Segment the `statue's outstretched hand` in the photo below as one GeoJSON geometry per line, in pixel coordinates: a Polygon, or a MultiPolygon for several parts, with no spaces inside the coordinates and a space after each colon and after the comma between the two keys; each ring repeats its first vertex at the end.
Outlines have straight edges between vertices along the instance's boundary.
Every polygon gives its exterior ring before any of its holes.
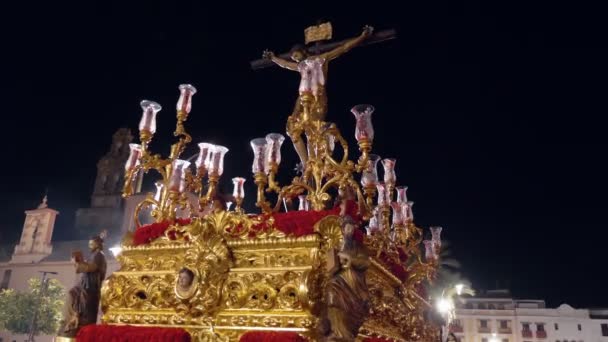
{"type": "Polygon", "coordinates": [[[369,36],[373,33],[374,29],[372,26],[366,25],[363,29],[363,33],[365,36],[369,36]]]}
{"type": "Polygon", "coordinates": [[[263,53],[262,57],[265,59],[270,60],[275,56],[273,51],[268,50],[264,50],[263,53]]]}

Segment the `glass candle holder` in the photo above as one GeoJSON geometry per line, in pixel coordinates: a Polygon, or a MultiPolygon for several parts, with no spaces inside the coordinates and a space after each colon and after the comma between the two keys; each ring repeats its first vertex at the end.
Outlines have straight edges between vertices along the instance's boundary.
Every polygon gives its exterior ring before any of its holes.
{"type": "Polygon", "coordinates": [[[158,182],[155,182],[156,191],[154,196],[154,200],[158,202],[161,200],[162,191],[164,187],[164,184],[160,181],[156,181],[158,182]]]}
{"type": "Polygon", "coordinates": [[[387,229],[391,227],[385,227],[384,224],[385,213],[384,210],[381,210],[380,207],[376,207],[374,215],[374,217],[376,217],[378,225],[378,229],[381,230],[387,229]]]}
{"type": "Polygon", "coordinates": [[[386,158],[382,160],[382,164],[384,168],[384,181],[386,184],[390,184],[394,185],[396,182],[396,178],[395,169],[396,159],[390,158],[386,158]]]}
{"type": "Polygon", "coordinates": [[[380,183],[376,184],[378,194],[377,195],[377,205],[380,207],[388,206],[389,205],[388,196],[388,192],[385,184],[383,183],[380,183]]]}
{"type": "Polygon", "coordinates": [[[381,157],[375,154],[370,154],[368,158],[368,164],[365,170],[363,170],[361,178],[361,183],[363,187],[367,187],[374,186],[378,183],[377,165],[381,157]]]}
{"type": "Polygon", "coordinates": [[[210,155],[213,150],[215,146],[215,145],[208,143],[199,143],[198,146],[200,150],[196,160],[195,163],[197,170],[204,170],[204,171],[208,170],[209,166],[211,160],[210,155]]]}
{"type": "Polygon", "coordinates": [[[408,201],[407,204],[407,217],[409,221],[413,221],[414,219],[413,208],[414,202],[410,201],[408,201]]]}
{"type": "Polygon", "coordinates": [[[358,142],[364,140],[373,141],[374,137],[374,131],[371,119],[372,114],[375,110],[373,106],[368,104],[361,104],[353,107],[351,111],[354,115],[356,119],[356,124],[355,137],[358,142]]]}
{"type": "Polygon", "coordinates": [[[438,226],[434,227],[430,227],[430,229],[432,236],[432,240],[439,249],[441,246],[441,237],[442,227],[438,226]]]}
{"type": "Polygon", "coordinates": [[[153,135],[156,131],[156,114],[163,108],[159,104],[153,101],[144,100],[139,103],[143,111],[141,119],[139,125],[139,131],[145,131],[149,132],[153,135]]]}
{"type": "Polygon", "coordinates": [[[335,148],[335,141],[336,139],[334,135],[330,134],[329,133],[326,137],[328,146],[328,151],[330,154],[333,153],[333,152],[335,148]]]}
{"type": "Polygon", "coordinates": [[[378,219],[376,216],[372,216],[369,221],[369,223],[367,233],[368,235],[372,235],[371,234],[379,229],[378,219]]]}
{"type": "Polygon", "coordinates": [[[281,161],[281,148],[283,141],[284,143],[285,138],[282,134],[276,133],[271,133],[265,136],[267,147],[267,161],[269,165],[273,163],[279,165],[281,161]]]}
{"type": "Polygon", "coordinates": [[[190,113],[191,109],[192,101],[192,97],[197,91],[195,87],[189,84],[181,84],[179,87],[180,92],[180,96],[177,103],[176,108],[177,112],[183,112],[187,114],[190,113]]]}
{"type": "Polygon", "coordinates": [[[392,202],[391,204],[393,216],[392,217],[392,221],[393,225],[398,226],[402,225],[404,223],[403,216],[402,206],[401,203],[396,202],[392,202]]]}
{"type": "Polygon", "coordinates": [[[244,197],[244,184],[246,180],[245,178],[239,177],[234,177],[233,179],[232,177],[233,187],[233,197],[235,197],[235,199],[243,199],[244,197]]]}
{"type": "Polygon", "coordinates": [[[404,223],[408,222],[410,221],[409,216],[409,209],[407,201],[402,203],[400,203],[402,214],[402,218],[404,223]]]}
{"type": "Polygon", "coordinates": [[[185,177],[185,172],[191,163],[185,160],[177,159],[173,161],[172,168],[172,173],[170,177],[169,186],[169,190],[178,192],[182,190],[181,187],[183,186],[182,181],[185,177]]]}
{"type": "Polygon", "coordinates": [[[258,138],[251,140],[250,144],[252,148],[254,154],[254,158],[252,166],[252,173],[255,174],[263,172],[266,172],[266,162],[267,142],[265,138],[258,138]]]}
{"type": "Polygon", "coordinates": [[[132,143],[130,145],[129,143],[130,153],[126,163],[125,164],[125,170],[128,171],[134,168],[140,164],[140,159],[142,151],[142,149],[141,145],[132,143]]]}
{"type": "Polygon", "coordinates": [[[427,261],[428,261],[436,259],[436,253],[435,255],[434,245],[433,241],[429,240],[425,240],[423,241],[425,248],[425,257],[427,261]]]}
{"type": "Polygon", "coordinates": [[[188,172],[187,168],[184,168],[183,171],[183,175],[180,180],[179,191],[181,193],[185,191],[187,186],[186,182],[186,178],[185,176],[186,172],[188,172]]]}
{"type": "Polygon", "coordinates": [[[308,200],[306,199],[306,195],[300,195],[298,196],[299,204],[298,210],[301,211],[308,211],[310,207],[308,200]]]}
{"type": "Polygon", "coordinates": [[[399,186],[395,188],[397,193],[397,202],[400,203],[406,203],[407,201],[407,194],[406,194],[408,187],[406,186],[399,186]]]}
{"type": "Polygon", "coordinates": [[[217,176],[222,176],[224,169],[224,160],[225,154],[230,150],[223,146],[218,145],[214,145],[212,153],[208,167],[210,174],[217,174],[217,176]]]}

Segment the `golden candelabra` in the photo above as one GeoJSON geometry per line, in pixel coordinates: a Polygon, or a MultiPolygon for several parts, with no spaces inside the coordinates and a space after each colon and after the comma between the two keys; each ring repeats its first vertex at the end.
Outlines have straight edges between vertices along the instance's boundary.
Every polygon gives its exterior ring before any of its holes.
{"type": "Polygon", "coordinates": [[[133,195],[135,180],[140,172],[157,171],[160,175],[156,193],[149,193],[137,207],[134,216],[138,230],[124,237],[119,261],[122,267],[107,280],[102,291],[103,322],[111,324],[149,325],[185,328],[198,341],[237,340],[247,331],[272,331],[295,332],[315,341],[338,335],[339,327],[353,330],[358,340],[373,336],[402,341],[431,341],[438,337],[438,325],[428,320],[426,313],[431,307],[427,297],[421,289],[425,283],[433,280],[439,263],[440,229],[432,231],[433,239],[423,241],[423,231],[414,224],[412,202],[408,201],[405,187],[396,186],[395,159],[383,159],[384,183],[378,179],[377,164],[380,158],[372,153],[374,134],[371,118],[374,106],[359,105],[350,109],[356,119],[355,135],[360,154],[356,161],[349,160],[349,145],[335,124],[322,119],[326,99],[308,91],[301,92],[298,105],[301,110],[288,124],[288,133],[297,149],[302,135],[306,137],[306,155],[302,162],[301,173],[286,185],[280,185],[276,177],[280,169],[283,135],[275,133],[250,141],[254,154],[252,173],[257,190],[255,203],[262,214],[246,214],[242,207],[245,178],[233,177],[235,209],[231,212],[222,206],[214,206],[228,148],[201,142],[193,171],[188,161],[179,159],[191,139],[184,129],[196,90],[192,85],[181,85],[177,108],[176,141],[167,159],[151,153],[148,148],[156,130],[155,116],[162,107],[154,102],[142,100],[143,115],[139,126],[141,145],[133,144],[126,166],[124,197],[133,195]],[[368,308],[358,312],[362,318],[357,324],[340,321],[340,315],[330,310],[332,289],[350,285],[338,279],[362,276],[366,285],[359,289],[368,308]],[[301,210],[296,214],[308,218],[307,210],[325,214],[311,224],[310,233],[297,236],[276,223],[294,212],[282,212],[282,202],[291,202],[299,197],[301,210]],[[166,230],[142,243],[135,238],[142,228],[138,218],[142,209],[149,209],[156,224],[166,223],[166,230]],[[349,217],[345,209],[348,203],[354,203],[359,221],[349,217]],[[194,276],[183,284],[178,276],[185,268],[194,276]],[[176,219],[180,210],[187,211],[187,221],[180,222],[176,219]],[[365,231],[363,240],[355,240],[353,231],[365,231]],[[198,203],[190,203],[188,193],[198,194],[198,203]],[[328,332],[322,332],[325,322],[332,322],[328,332]],[[332,211],[334,201],[340,204],[340,211],[332,211]],[[266,195],[277,197],[273,205],[266,195]]]}

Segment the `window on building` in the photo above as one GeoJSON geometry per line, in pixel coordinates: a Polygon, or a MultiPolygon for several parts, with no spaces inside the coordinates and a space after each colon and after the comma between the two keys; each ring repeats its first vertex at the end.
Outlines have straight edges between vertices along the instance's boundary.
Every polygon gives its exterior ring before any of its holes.
{"type": "Polygon", "coordinates": [[[4,273],[2,280],[2,281],[0,284],[0,290],[5,289],[7,289],[9,285],[12,272],[12,270],[8,269],[10,270],[5,270],[4,273]]]}
{"type": "Polygon", "coordinates": [[[466,309],[473,309],[473,304],[471,303],[466,303],[465,306],[466,309]]]}
{"type": "Polygon", "coordinates": [[[457,326],[459,326],[460,328],[461,324],[461,321],[459,319],[455,319],[452,321],[452,325],[457,326]]]}
{"type": "Polygon", "coordinates": [[[494,304],[489,304],[488,307],[488,309],[493,310],[495,310],[496,309],[494,304]]]}
{"type": "Polygon", "coordinates": [[[537,326],[537,331],[543,332],[544,330],[545,332],[544,325],[543,323],[538,323],[536,324],[537,326]]]}
{"type": "Polygon", "coordinates": [[[555,330],[559,330],[559,325],[556,323],[554,323],[554,326],[555,330]]]}
{"type": "Polygon", "coordinates": [[[484,342],[488,342],[488,339],[486,338],[482,338],[481,341],[484,342]]]}
{"type": "Polygon", "coordinates": [[[508,342],[510,341],[506,338],[501,340],[503,341],[501,342],[508,342]]]}
{"type": "Polygon", "coordinates": [[[530,324],[528,323],[522,323],[522,329],[528,331],[526,330],[530,330],[530,324]]]}
{"type": "Polygon", "coordinates": [[[505,308],[506,307],[502,304],[500,304],[497,306],[498,310],[504,310],[505,308]]]}
{"type": "Polygon", "coordinates": [[[486,320],[480,320],[480,327],[483,328],[488,328],[488,321],[486,320]]]}
{"type": "Polygon", "coordinates": [[[603,323],[605,324],[601,324],[602,337],[603,336],[608,336],[608,323],[603,323]]]}
{"type": "Polygon", "coordinates": [[[576,326],[578,327],[578,331],[582,331],[582,326],[583,325],[579,324],[576,326]]]}
{"type": "Polygon", "coordinates": [[[487,309],[487,308],[486,304],[482,303],[481,303],[479,304],[478,305],[478,309],[482,309],[483,310],[487,309]]]}
{"type": "Polygon", "coordinates": [[[500,329],[508,329],[508,321],[506,320],[502,320],[498,321],[500,322],[500,329]]]}

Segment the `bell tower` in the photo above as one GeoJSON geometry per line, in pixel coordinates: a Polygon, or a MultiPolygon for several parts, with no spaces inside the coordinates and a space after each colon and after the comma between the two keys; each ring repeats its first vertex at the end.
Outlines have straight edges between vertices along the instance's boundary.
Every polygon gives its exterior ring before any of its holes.
{"type": "Polygon", "coordinates": [[[112,144],[108,153],[100,159],[97,165],[97,174],[94,187],[91,206],[94,207],[119,207],[123,184],[124,166],[129,154],[129,144],[134,139],[129,129],[125,128],[121,128],[113,135],[112,144]]]}
{"type": "Polygon", "coordinates": [[[46,194],[42,202],[37,209],[25,211],[26,216],[20,241],[16,246],[10,263],[34,263],[38,262],[47,256],[51,254],[52,250],[51,240],[54,227],[55,220],[59,212],[48,207],[47,200],[46,194]]]}
{"type": "Polygon", "coordinates": [[[129,154],[129,144],[133,139],[131,132],[128,128],[121,128],[114,133],[109,151],[101,158],[97,164],[97,173],[91,199],[91,204],[90,208],[79,208],[76,213],[75,228],[84,235],[89,235],[100,231],[106,229],[111,232],[119,230],[122,220],[122,191],[124,171],[124,166],[129,154]]]}

